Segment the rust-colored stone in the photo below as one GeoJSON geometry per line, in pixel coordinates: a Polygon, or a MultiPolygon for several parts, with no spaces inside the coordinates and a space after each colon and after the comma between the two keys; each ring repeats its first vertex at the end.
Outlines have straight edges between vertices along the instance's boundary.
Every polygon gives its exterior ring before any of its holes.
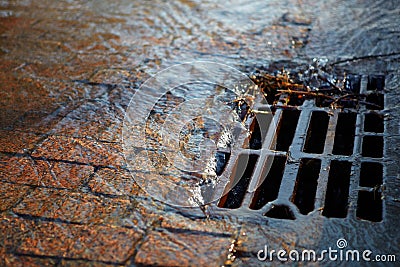
{"type": "Polygon", "coordinates": [[[38,144],[39,140],[45,138],[41,135],[30,133],[19,132],[8,130],[0,130],[0,151],[4,152],[15,153],[23,153],[27,152],[32,149],[38,144]]]}
{"type": "Polygon", "coordinates": [[[92,166],[72,164],[68,163],[40,160],[33,160],[32,158],[24,157],[13,157],[3,156],[0,162],[0,172],[2,180],[20,184],[35,185],[48,187],[76,189],[92,174],[94,169],[92,166]]]}
{"type": "Polygon", "coordinates": [[[163,229],[159,229],[151,232],[146,238],[135,258],[135,263],[145,265],[170,266],[219,266],[223,264],[231,242],[231,238],[222,235],[191,231],[180,231],[176,228],[176,232],[171,232],[163,229]]]}
{"type": "Polygon", "coordinates": [[[34,192],[24,198],[22,202],[12,210],[18,214],[29,215],[54,219],[58,219],[69,222],[84,224],[100,224],[123,225],[135,226],[139,224],[138,217],[135,212],[136,211],[135,204],[126,199],[117,199],[101,197],[83,193],[72,192],[64,190],[59,190],[43,188],[37,188],[34,192]]]}
{"type": "Polygon", "coordinates": [[[147,194],[143,191],[142,191],[135,181],[131,174],[126,170],[122,169],[118,169],[102,168],[94,174],[92,178],[88,184],[92,191],[96,193],[100,193],[110,195],[116,195],[121,196],[126,195],[133,196],[141,194],[143,196],[147,194]]]}
{"type": "Polygon", "coordinates": [[[120,263],[126,261],[133,251],[135,243],[140,239],[141,235],[132,229],[114,227],[94,226],[87,226],[61,223],[45,222],[37,222],[31,234],[25,238],[17,250],[18,253],[29,254],[41,256],[50,256],[92,260],[120,263]]]}
{"type": "Polygon", "coordinates": [[[23,196],[29,191],[30,187],[28,186],[22,186],[9,183],[1,182],[0,183],[0,212],[3,211],[7,210],[14,206],[18,201],[20,201],[23,196]]]}
{"type": "Polygon", "coordinates": [[[125,164],[122,154],[122,150],[119,144],[99,142],[92,139],[80,138],[73,138],[62,136],[50,136],[41,144],[39,148],[32,153],[33,156],[38,157],[42,157],[50,159],[63,160],[103,166],[124,166],[125,164]]]}

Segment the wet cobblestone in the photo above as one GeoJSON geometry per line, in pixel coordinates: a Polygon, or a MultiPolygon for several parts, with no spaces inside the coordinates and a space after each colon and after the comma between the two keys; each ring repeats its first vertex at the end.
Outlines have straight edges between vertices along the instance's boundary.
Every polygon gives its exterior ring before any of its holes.
{"type": "Polygon", "coordinates": [[[0,168],[1,180],[18,184],[34,185],[38,186],[58,188],[77,189],[91,176],[94,170],[94,167],[86,165],[80,165],[62,162],[41,160],[36,160],[26,157],[16,157],[4,156],[0,162],[0,168]]]}
{"type": "Polygon", "coordinates": [[[93,192],[98,193],[109,195],[124,196],[132,196],[139,195],[144,196],[145,194],[131,177],[132,177],[128,170],[120,169],[101,168],[94,174],[92,178],[88,183],[88,185],[93,192]]]}
{"type": "Polygon", "coordinates": [[[20,186],[16,187],[15,184],[0,182],[0,212],[8,210],[14,206],[16,204],[29,192],[30,188],[29,186],[20,186]]]}
{"type": "Polygon", "coordinates": [[[137,233],[132,229],[114,227],[96,226],[87,226],[48,222],[37,222],[32,230],[32,237],[27,237],[17,249],[17,253],[41,255],[103,261],[106,262],[125,262],[132,252],[135,244],[141,235],[137,233]]]}
{"type": "Polygon", "coordinates": [[[134,216],[135,207],[128,199],[114,199],[95,196],[90,194],[78,193],[53,189],[41,188],[37,188],[13,209],[14,213],[22,215],[28,215],[66,221],[73,223],[86,224],[120,224],[134,216]]]}
{"type": "Polygon", "coordinates": [[[141,246],[141,248],[135,258],[135,263],[141,265],[150,266],[148,265],[171,266],[175,265],[180,266],[189,266],[193,265],[200,266],[206,266],[223,264],[225,258],[231,241],[229,236],[214,234],[209,234],[206,232],[201,232],[189,231],[174,229],[164,230],[166,229],[161,229],[149,233],[141,246]],[[179,259],[175,256],[179,254],[179,259]]]}
{"type": "Polygon", "coordinates": [[[85,138],[78,138],[62,136],[51,136],[44,140],[32,154],[33,157],[38,157],[42,158],[67,161],[85,164],[89,164],[99,166],[123,166],[125,165],[120,144],[107,143],[85,138]]]}
{"type": "Polygon", "coordinates": [[[15,132],[10,136],[10,131],[0,130],[0,146],[3,150],[0,152],[17,153],[24,153],[29,151],[33,149],[40,140],[44,138],[44,136],[33,133],[15,132]]]}

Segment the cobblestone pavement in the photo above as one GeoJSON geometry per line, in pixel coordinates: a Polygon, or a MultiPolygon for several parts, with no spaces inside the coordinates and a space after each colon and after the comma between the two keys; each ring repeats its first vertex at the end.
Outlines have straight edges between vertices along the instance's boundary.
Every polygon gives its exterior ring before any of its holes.
{"type": "MultiPolygon", "coordinates": [[[[331,237],[333,243],[339,237],[331,233],[317,234],[327,220],[316,216],[301,232],[292,224],[257,222],[248,222],[232,217],[217,218],[194,215],[158,202],[139,188],[126,168],[121,146],[121,126],[127,106],[136,89],[150,76],[169,65],[194,59],[210,59],[250,69],[254,66],[266,65],[275,70],[288,64],[308,64],[316,56],[326,56],[340,66],[354,68],[367,75],[372,69],[399,78],[400,35],[397,22],[400,15],[397,1],[370,1],[374,5],[361,4],[356,1],[272,1],[268,4],[258,1],[234,1],[229,8],[221,3],[194,1],[153,1],[61,1],[31,0],[0,1],[0,266],[218,266],[222,265],[253,266],[262,264],[257,259],[257,251],[267,243],[283,247],[302,248],[317,247],[327,243],[326,238],[331,237]]],[[[383,238],[397,253],[400,239],[396,224],[375,227],[377,239],[383,238]]],[[[367,234],[368,228],[348,229],[350,235],[367,234]]],[[[387,209],[394,212],[392,220],[398,219],[399,205],[387,209]]],[[[400,133],[392,136],[394,146],[398,143],[400,133]]],[[[395,90],[391,106],[398,106],[395,90]]],[[[398,188],[390,188],[390,192],[398,197],[398,188]]],[[[395,148],[391,154],[398,155],[395,148]]]]}

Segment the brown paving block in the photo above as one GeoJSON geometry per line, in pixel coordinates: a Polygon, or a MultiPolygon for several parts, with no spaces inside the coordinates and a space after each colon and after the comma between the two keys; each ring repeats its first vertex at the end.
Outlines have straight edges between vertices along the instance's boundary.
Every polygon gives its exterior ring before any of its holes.
{"type": "Polygon", "coordinates": [[[140,265],[163,266],[220,266],[224,261],[228,253],[228,250],[231,243],[231,238],[222,235],[191,231],[183,231],[175,230],[178,232],[172,232],[162,229],[157,231],[153,231],[146,237],[135,258],[135,263],[140,265]]]}
{"type": "Polygon", "coordinates": [[[0,130],[0,151],[4,152],[15,153],[24,153],[34,148],[44,136],[42,135],[38,135],[33,133],[29,133],[7,130],[0,130]]]}
{"type": "Polygon", "coordinates": [[[22,202],[13,209],[15,213],[19,214],[43,217],[84,224],[99,224],[124,225],[136,228],[141,225],[146,225],[140,220],[146,220],[146,217],[141,216],[137,209],[136,204],[127,199],[120,199],[100,197],[89,194],[43,188],[37,188],[34,192],[24,198],[22,202]]]}
{"type": "Polygon", "coordinates": [[[3,130],[11,130],[13,129],[15,124],[17,121],[25,112],[21,110],[15,110],[8,108],[0,107],[0,129],[3,130]]]}
{"type": "Polygon", "coordinates": [[[113,109],[118,117],[120,118],[124,118],[125,114],[125,112],[129,103],[134,95],[135,91],[135,88],[137,88],[140,86],[135,83],[139,80],[145,81],[147,78],[142,77],[138,76],[144,74],[139,72],[134,74],[134,78],[132,75],[131,77],[128,81],[128,83],[124,82],[123,86],[119,86],[112,90],[108,95],[107,101],[112,105],[113,109]]]}
{"type": "Polygon", "coordinates": [[[166,213],[162,215],[161,228],[176,228],[193,231],[198,231],[210,233],[218,233],[234,237],[239,230],[239,226],[231,222],[222,220],[204,219],[200,219],[194,220],[176,213],[166,213]]]}
{"type": "MultiPolygon", "coordinates": [[[[46,85],[46,81],[41,80],[27,76],[27,78],[17,74],[18,72],[13,71],[6,74],[8,74],[5,78],[0,77],[0,83],[2,86],[0,92],[0,107],[12,110],[19,110],[25,112],[33,111],[40,112],[52,112],[60,106],[60,102],[56,97],[55,99],[53,92],[54,88],[50,88],[46,85]]],[[[23,130],[29,131],[29,127],[23,130]]],[[[25,60],[21,67],[27,62],[25,60]]],[[[28,52],[32,54],[32,51],[28,52]]]]}
{"type": "Polygon", "coordinates": [[[0,182],[0,212],[3,211],[10,209],[13,206],[25,195],[26,195],[30,188],[29,186],[23,186],[15,184],[0,182]]]}
{"type": "Polygon", "coordinates": [[[100,261],[121,263],[126,261],[130,257],[134,250],[136,244],[142,236],[141,234],[132,229],[123,228],[119,228],[83,226],[75,230],[74,234],[76,238],[73,243],[67,257],[76,258],[82,258],[90,260],[96,260],[100,261]]]}
{"type": "Polygon", "coordinates": [[[0,159],[0,180],[23,184],[38,185],[40,180],[40,176],[37,170],[35,162],[33,159],[26,157],[16,157],[2,156],[0,159]]]}
{"type": "Polygon", "coordinates": [[[95,102],[88,102],[83,104],[71,112],[56,125],[52,131],[56,135],[62,135],[74,137],[90,137],[94,139],[110,142],[118,141],[120,138],[120,131],[119,129],[123,118],[116,114],[108,102],[102,99],[99,99],[95,102]]]}
{"type": "Polygon", "coordinates": [[[61,115],[67,111],[67,107],[57,107],[59,108],[54,107],[54,108],[47,111],[42,110],[38,111],[37,110],[29,111],[25,112],[15,123],[14,129],[19,131],[26,132],[30,132],[42,134],[48,134],[50,131],[59,120],[61,120],[61,115]]]}
{"type": "Polygon", "coordinates": [[[29,236],[31,232],[34,227],[34,222],[30,220],[26,220],[18,217],[3,213],[0,216],[0,254],[2,253],[11,252],[15,250],[27,236],[29,236]]]}
{"type": "Polygon", "coordinates": [[[114,227],[92,226],[75,225],[71,224],[47,222],[38,222],[30,236],[25,238],[17,250],[18,253],[46,256],[67,257],[65,258],[94,260],[108,262],[124,262],[131,254],[137,241],[141,238],[141,234],[132,229],[114,227]]]}
{"type": "Polygon", "coordinates": [[[62,136],[50,136],[31,154],[36,157],[42,157],[50,159],[64,160],[96,165],[107,166],[123,166],[125,163],[122,153],[122,149],[119,144],[115,144],[99,142],[91,139],[81,138],[74,138],[62,136]]]}
{"type": "Polygon", "coordinates": [[[9,256],[7,255],[6,250],[5,248],[0,246],[0,266],[4,266],[6,265],[6,261],[9,256]]]}
{"type": "Polygon", "coordinates": [[[111,55],[105,56],[102,54],[95,54],[89,53],[91,54],[77,54],[72,58],[68,60],[68,64],[65,65],[62,70],[66,77],[73,79],[83,79],[87,78],[89,73],[94,73],[97,69],[112,65],[124,59],[120,56],[116,55],[111,55]]]}
{"type": "Polygon", "coordinates": [[[27,266],[31,267],[56,266],[58,260],[50,258],[44,258],[46,259],[34,257],[10,254],[6,254],[4,260],[4,264],[0,266],[9,267],[23,267],[27,266]]]}
{"type": "Polygon", "coordinates": [[[121,138],[120,139],[121,130],[119,130],[121,122],[115,123],[113,122],[117,120],[103,122],[97,121],[93,121],[79,120],[66,117],[59,123],[53,128],[52,133],[56,135],[62,135],[70,137],[79,138],[85,138],[89,137],[96,140],[100,141],[111,142],[118,142],[121,138]]]}
{"type": "Polygon", "coordinates": [[[77,267],[75,266],[84,267],[106,267],[125,266],[115,263],[116,264],[111,264],[100,262],[92,261],[74,260],[67,260],[63,259],[58,265],[58,266],[63,267],[77,267]]]}
{"type": "Polygon", "coordinates": [[[121,69],[101,69],[96,71],[95,71],[91,77],[90,76],[90,81],[96,83],[102,83],[113,84],[117,85],[127,83],[128,81],[133,79],[132,75],[129,71],[121,69]]]}
{"type": "Polygon", "coordinates": [[[74,225],[57,223],[47,222],[36,222],[34,228],[30,231],[30,235],[25,238],[17,249],[17,253],[36,255],[50,256],[65,257],[67,254],[69,249],[72,245],[75,237],[73,232],[77,229],[71,229],[78,227],[74,225]]]}
{"type": "Polygon", "coordinates": [[[72,164],[61,162],[52,162],[41,160],[35,160],[25,157],[10,157],[4,156],[0,161],[0,179],[20,184],[38,185],[50,187],[76,189],[93,173],[94,169],[92,166],[72,164]]]}
{"type": "Polygon", "coordinates": [[[86,165],[80,165],[61,162],[53,162],[38,160],[36,163],[37,170],[41,175],[41,177],[39,185],[43,186],[61,188],[77,189],[94,171],[94,167],[86,165]]]}
{"type": "Polygon", "coordinates": [[[139,187],[132,176],[129,171],[122,169],[118,169],[102,168],[95,173],[89,182],[89,186],[93,192],[106,194],[123,196],[124,195],[128,195],[132,196],[137,195],[146,195],[144,191],[139,187]]]}

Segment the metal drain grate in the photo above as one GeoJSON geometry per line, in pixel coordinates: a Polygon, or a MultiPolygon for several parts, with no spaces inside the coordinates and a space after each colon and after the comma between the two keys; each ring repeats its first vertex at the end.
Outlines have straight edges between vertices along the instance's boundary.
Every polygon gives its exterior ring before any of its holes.
{"type": "Polygon", "coordinates": [[[244,213],[249,212],[272,218],[283,219],[300,219],[312,213],[317,212],[326,217],[343,218],[354,216],[359,219],[377,222],[383,220],[383,205],[381,197],[381,188],[385,166],[383,165],[385,121],[383,116],[385,79],[383,75],[360,76],[352,75],[347,87],[356,94],[365,95],[364,99],[359,99],[355,102],[341,99],[342,109],[331,109],[332,100],[321,97],[310,99],[288,99],[289,94],[281,94],[280,101],[289,104],[284,108],[275,110],[274,117],[276,127],[269,121],[265,122],[262,111],[268,110],[266,104],[262,104],[257,107],[258,112],[251,126],[252,134],[242,150],[228,169],[232,170],[231,182],[238,182],[219,202],[217,210],[244,213]],[[242,167],[246,170],[240,173],[240,178],[235,170],[242,167]],[[269,123],[269,127],[260,127],[259,122],[269,123]],[[348,205],[352,199],[357,205],[348,205]],[[269,130],[262,132],[260,128],[269,130]]]}

